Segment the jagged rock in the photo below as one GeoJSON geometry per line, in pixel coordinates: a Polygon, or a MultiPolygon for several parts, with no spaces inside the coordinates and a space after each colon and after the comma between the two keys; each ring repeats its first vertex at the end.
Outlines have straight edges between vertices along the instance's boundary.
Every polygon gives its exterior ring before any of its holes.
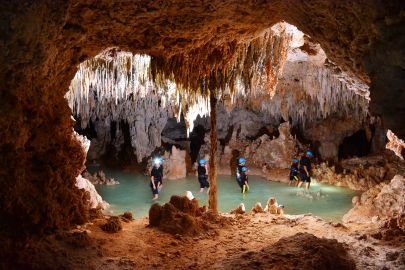
{"type": "Polygon", "coordinates": [[[170,154],[169,152],[165,152],[164,157],[164,178],[167,179],[176,179],[185,178],[187,175],[187,167],[186,165],[189,160],[187,157],[188,153],[184,150],[181,150],[177,148],[173,145],[170,154]]]}
{"type": "MultiPolygon", "coordinates": [[[[227,146],[223,147],[218,143],[218,150],[219,173],[224,174],[232,174],[236,167],[236,159],[241,156],[244,156],[248,161],[248,166],[253,174],[262,174],[266,175],[266,169],[270,170],[274,168],[289,168],[292,160],[296,153],[296,149],[297,141],[290,135],[290,124],[287,122],[280,125],[279,130],[280,135],[276,138],[271,138],[265,134],[255,140],[241,139],[237,138],[236,131],[232,135],[227,146]],[[265,171],[261,171],[263,167],[265,171]]],[[[207,159],[209,151],[209,144],[207,143],[200,148],[199,157],[207,159]]]]}
{"type": "Polygon", "coordinates": [[[265,212],[269,212],[271,214],[275,214],[279,215],[280,214],[284,214],[284,211],[282,206],[278,204],[276,198],[272,197],[270,198],[269,198],[266,204],[266,206],[264,210],[265,212]]]}
{"type": "MultiPolygon", "coordinates": [[[[103,201],[102,197],[100,196],[92,183],[81,175],[80,175],[76,177],[76,181],[75,185],[77,188],[85,190],[89,195],[89,202],[90,208],[97,208],[106,209],[109,205],[107,202],[103,201]]],[[[90,144],[89,140],[84,136],[82,136],[76,133],[74,133],[79,142],[81,143],[82,149],[86,154],[88,150],[90,145],[90,144]]],[[[83,167],[85,165],[84,164],[85,160],[83,163],[83,167]]]]}
{"type": "Polygon", "coordinates": [[[251,211],[254,213],[263,213],[265,212],[260,202],[258,202],[255,204],[255,208],[254,206],[251,211]]]}
{"type": "Polygon", "coordinates": [[[169,203],[167,203],[162,206],[158,204],[153,204],[149,211],[149,225],[152,227],[157,227],[163,231],[174,235],[178,234],[183,235],[197,235],[210,227],[200,218],[201,214],[197,199],[190,200],[186,197],[172,196],[169,203]]]}
{"type": "Polygon", "coordinates": [[[131,212],[127,211],[126,213],[125,211],[123,215],[120,215],[120,217],[121,217],[123,221],[128,222],[132,221],[133,219],[133,214],[131,212]]]}
{"type": "Polygon", "coordinates": [[[314,165],[312,172],[313,177],[319,182],[338,186],[347,187],[353,190],[358,190],[365,191],[382,182],[390,180],[396,174],[405,172],[405,164],[401,161],[398,162],[390,160],[390,156],[385,154],[383,155],[374,155],[358,158],[345,159],[340,162],[341,172],[340,173],[336,172],[335,166],[329,166],[328,163],[324,162],[318,165],[314,165]]]}
{"type": "Polygon", "coordinates": [[[303,131],[304,136],[312,141],[317,141],[320,145],[318,151],[322,159],[326,160],[337,161],[338,157],[339,146],[343,141],[344,138],[349,136],[353,134],[362,128],[361,122],[357,119],[352,117],[342,118],[331,117],[324,120],[320,120],[305,128],[303,131]]]}
{"type": "Polygon", "coordinates": [[[76,177],[76,184],[77,188],[82,189],[83,189],[89,193],[89,200],[90,208],[99,208],[104,209],[108,208],[109,204],[107,202],[103,201],[102,197],[100,196],[94,186],[88,179],[84,178],[80,175],[76,177]]]}
{"type": "Polygon", "coordinates": [[[386,148],[391,150],[399,157],[403,160],[405,158],[404,153],[405,146],[405,142],[397,137],[391,130],[388,130],[387,133],[387,137],[389,141],[386,146],[386,148]]]}
{"type": "Polygon", "coordinates": [[[120,220],[119,217],[113,216],[109,218],[105,224],[101,225],[102,230],[111,233],[115,233],[121,230],[122,230],[122,225],[120,220]]]}
{"type": "Polygon", "coordinates": [[[107,185],[116,185],[120,183],[113,178],[110,178],[106,177],[105,173],[101,170],[92,175],[87,171],[86,170],[83,174],[83,178],[84,177],[94,184],[107,185]]]}
{"type": "Polygon", "coordinates": [[[244,203],[240,203],[238,207],[230,211],[231,214],[244,214],[246,211],[244,203]]]}
{"type": "Polygon", "coordinates": [[[371,223],[374,216],[378,216],[382,220],[389,218],[392,218],[398,215],[401,216],[405,211],[405,179],[402,175],[397,175],[388,183],[381,183],[373,187],[361,195],[360,202],[355,205],[348,213],[343,216],[343,221],[347,223],[349,222],[364,223],[371,223]]]}
{"type": "Polygon", "coordinates": [[[271,139],[268,135],[264,135],[255,141],[254,141],[252,145],[248,146],[242,154],[245,157],[249,159],[249,163],[261,168],[265,166],[269,168],[289,168],[291,164],[292,159],[296,154],[296,140],[291,136],[290,131],[290,126],[288,122],[279,125],[279,137],[275,139],[271,139]]]}

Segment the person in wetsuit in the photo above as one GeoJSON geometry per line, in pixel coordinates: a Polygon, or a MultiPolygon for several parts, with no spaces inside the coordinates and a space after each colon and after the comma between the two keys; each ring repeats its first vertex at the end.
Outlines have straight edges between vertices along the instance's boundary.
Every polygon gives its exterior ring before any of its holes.
{"type": "Polygon", "coordinates": [[[200,192],[203,192],[205,187],[206,189],[207,187],[207,194],[209,191],[209,187],[208,176],[206,166],[206,160],[202,159],[199,162],[198,169],[197,167],[198,176],[198,180],[200,184],[200,192]]]}
{"type": "Polygon", "coordinates": [[[301,187],[302,184],[305,183],[305,188],[308,189],[309,189],[311,180],[310,176],[311,168],[311,158],[313,158],[313,154],[311,151],[307,151],[305,155],[301,158],[299,168],[300,182],[298,186],[299,187],[301,187]]]}
{"type": "Polygon", "coordinates": [[[244,194],[249,190],[248,179],[248,171],[249,171],[247,167],[245,166],[244,166],[241,168],[240,181],[241,192],[244,194]]]}
{"type": "Polygon", "coordinates": [[[291,165],[290,169],[289,180],[290,180],[288,185],[291,186],[291,185],[295,186],[298,185],[299,181],[298,175],[299,171],[298,167],[299,161],[300,160],[294,159],[292,164],[291,165]],[[296,183],[294,182],[295,180],[296,182],[296,183]]]}
{"type": "Polygon", "coordinates": [[[154,165],[151,171],[151,181],[150,185],[152,190],[153,196],[154,196],[153,199],[154,200],[158,199],[158,195],[162,187],[163,170],[163,166],[162,165],[163,159],[158,157],[154,161],[154,165]]]}
{"type": "Polygon", "coordinates": [[[242,169],[245,165],[246,163],[246,159],[242,157],[241,156],[238,160],[238,164],[236,170],[236,180],[239,186],[242,188],[243,184],[242,186],[241,177],[242,169]]]}

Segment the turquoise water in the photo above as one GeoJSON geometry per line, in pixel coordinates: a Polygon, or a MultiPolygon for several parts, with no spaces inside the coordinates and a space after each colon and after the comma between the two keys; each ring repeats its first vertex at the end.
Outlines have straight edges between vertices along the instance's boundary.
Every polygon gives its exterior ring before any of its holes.
{"type": "MultiPolygon", "coordinates": [[[[351,202],[352,197],[359,194],[348,189],[316,183],[311,183],[310,194],[305,196],[296,194],[305,190],[295,187],[290,187],[283,183],[274,182],[266,180],[260,177],[250,176],[249,183],[251,189],[244,197],[240,192],[240,190],[233,176],[218,176],[218,206],[220,212],[227,212],[237,207],[242,201],[249,212],[256,202],[261,202],[264,207],[269,197],[274,196],[277,198],[279,204],[284,204],[284,209],[286,214],[298,214],[311,213],[327,220],[340,221],[343,215],[352,207],[351,202]],[[320,198],[315,194],[322,192],[320,198]]],[[[108,186],[96,185],[96,189],[100,194],[111,206],[110,211],[114,214],[120,214],[126,211],[130,211],[134,213],[137,218],[147,216],[150,207],[153,203],[151,190],[149,184],[149,177],[138,174],[130,173],[125,173],[121,171],[104,170],[107,176],[111,177],[119,181],[120,185],[108,186]]],[[[165,180],[159,198],[156,202],[163,204],[170,200],[171,195],[184,195],[187,190],[191,191],[195,197],[199,200],[200,204],[208,204],[208,195],[205,193],[199,193],[199,184],[196,177],[188,177],[180,180],[165,180]]]]}

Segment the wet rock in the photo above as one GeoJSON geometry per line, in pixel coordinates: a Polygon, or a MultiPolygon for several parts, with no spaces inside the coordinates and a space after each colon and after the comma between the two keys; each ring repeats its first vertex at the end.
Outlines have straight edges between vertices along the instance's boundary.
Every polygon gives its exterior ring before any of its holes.
{"type": "Polygon", "coordinates": [[[121,230],[122,230],[122,225],[120,220],[119,217],[117,217],[113,216],[109,218],[105,224],[101,225],[102,230],[111,233],[115,233],[121,230]]]}

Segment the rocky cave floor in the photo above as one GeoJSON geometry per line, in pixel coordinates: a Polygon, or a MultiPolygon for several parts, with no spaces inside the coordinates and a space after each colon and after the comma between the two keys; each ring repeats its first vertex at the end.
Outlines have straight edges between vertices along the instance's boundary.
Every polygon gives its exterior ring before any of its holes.
{"type": "Polygon", "coordinates": [[[198,269],[369,269],[405,269],[405,235],[400,235],[388,241],[376,239],[377,224],[367,225],[350,224],[346,226],[339,223],[330,223],[312,215],[278,216],[265,213],[256,214],[234,215],[222,214],[226,222],[217,223],[216,227],[195,237],[167,234],[149,226],[148,218],[138,219],[122,223],[122,230],[116,233],[106,233],[100,227],[105,223],[106,217],[96,219],[71,231],[56,233],[28,246],[20,255],[22,263],[18,266],[27,269],[198,269]]]}

